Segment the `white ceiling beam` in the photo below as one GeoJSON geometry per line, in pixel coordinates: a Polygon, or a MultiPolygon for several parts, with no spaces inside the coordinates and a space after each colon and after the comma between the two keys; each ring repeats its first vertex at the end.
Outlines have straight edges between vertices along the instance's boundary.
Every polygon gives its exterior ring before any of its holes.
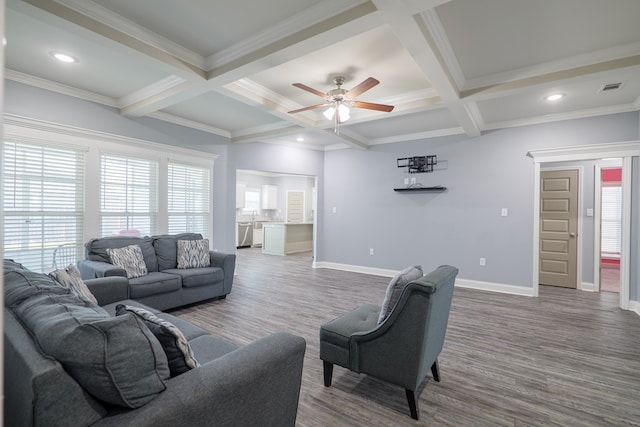
{"type": "Polygon", "coordinates": [[[468,136],[480,136],[480,129],[466,105],[460,98],[459,92],[451,75],[447,68],[444,60],[440,54],[430,33],[425,19],[422,15],[413,13],[416,5],[410,1],[388,0],[373,0],[382,15],[400,41],[413,57],[417,64],[421,68],[443,100],[443,104],[447,107],[468,136]]]}

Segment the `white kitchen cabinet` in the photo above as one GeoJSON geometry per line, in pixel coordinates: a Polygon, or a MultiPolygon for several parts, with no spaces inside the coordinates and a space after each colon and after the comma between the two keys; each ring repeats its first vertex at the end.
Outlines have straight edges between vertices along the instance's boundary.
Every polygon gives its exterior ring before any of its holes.
{"type": "Polygon", "coordinates": [[[245,207],[245,200],[246,184],[244,183],[237,183],[236,186],[236,209],[240,209],[245,207]]]}
{"type": "Polygon", "coordinates": [[[278,187],[275,185],[262,185],[261,209],[265,209],[274,210],[278,209],[278,187]]]}

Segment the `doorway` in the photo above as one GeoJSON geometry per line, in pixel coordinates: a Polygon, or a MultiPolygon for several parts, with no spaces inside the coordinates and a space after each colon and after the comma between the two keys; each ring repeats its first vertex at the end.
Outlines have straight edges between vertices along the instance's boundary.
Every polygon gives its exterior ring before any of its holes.
{"type": "Polygon", "coordinates": [[[599,181],[600,206],[599,237],[599,264],[600,282],[599,291],[620,293],[620,262],[622,231],[622,167],[615,167],[601,166],[596,176],[599,181]]]}
{"type": "Polygon", "coordinates": [[[539,284],[572,288],[577,288],[578,208],[578,201],[579,169],[567,169],[565,170],[547,170],[541,171],[540,178],[539,275],[539,284]]]}

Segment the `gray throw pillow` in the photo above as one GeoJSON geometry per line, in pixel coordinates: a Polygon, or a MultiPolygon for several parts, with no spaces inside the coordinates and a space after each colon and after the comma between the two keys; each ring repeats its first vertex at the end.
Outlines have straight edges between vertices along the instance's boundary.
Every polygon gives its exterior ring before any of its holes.
{"type": "Polygon", "coordinates": [[[145,309],[137,307],[120,304],[116,306],[116,315],[121,316],[129,313],[140,318],[159,341],[167,357],[171,377],[176,376],[196,367],[200,366],[195,358],[192,350],[188,342],[182,332],[173,324],[156,316],[156,315],[145,309]]]}
{"type": "Polygon", "coordinates": [[[132,245],[121,248],[108,248],[107,252],[110,258],[112,264],[125,270],[128,278],[134,278],[143,276],[148,274],[148,272],[144,259],[142,251],[139,245],[132,245]]]}
{"type": "Polygon", "coordinates": [[[385,296],[379,316],[377,324],[379,325],[386,319],[397,304],[403,291],[407,284],[414,280],[416,280],[423,276],[423,271],[421,266],[411,266],[403,270],[394,277],[390,282],[387,288],[385,296]]]}
{"type": "Polygon", "coordinates": [[[98,303],[96,299],[82,279],[79,270],[72,264],[65,268],[52,271],[48,275],[63,286],[69,288],[78,295],[97,305],[98,303]]]}
{"type": "Polygon", "coordinates": [[[209,243],[209,239],[203,239],[201,240],[177,240],[177,269],[210,267],[209,243]]]}
{"type": "MultiPolygon", "coordinates": [[[[75,294],[58,295],[40,291],[13,308],[15,314],[34,336],[43,352],[61,363],[64,368],[85,390],[96,398],[110,404],[130,408],[138,408],[152,400],[166,388],[164,381],[170,377],[167,359],[161,345],[142,320],[134,316],[111,317],[105,310],[98,306],[88,306],[75,294]]],[[[31,286],[26,282],[21,286],[31,286]]]]}

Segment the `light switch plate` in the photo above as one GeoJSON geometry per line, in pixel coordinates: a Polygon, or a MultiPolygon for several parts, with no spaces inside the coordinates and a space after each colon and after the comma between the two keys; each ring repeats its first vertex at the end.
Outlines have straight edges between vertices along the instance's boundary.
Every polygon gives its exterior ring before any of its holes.
{"type": "Polygon", "coordinates": [[[586,211],[586,216],[589,217],[593,217],[594,213],[594,210],[592,208],[588,208],[586,211]]]}
{"type": "Polygon", "coordinates": [[[505,217],[508,216],[508,209],[506,208],[502,208],[501,211],[501,216],[505,217]]]}

